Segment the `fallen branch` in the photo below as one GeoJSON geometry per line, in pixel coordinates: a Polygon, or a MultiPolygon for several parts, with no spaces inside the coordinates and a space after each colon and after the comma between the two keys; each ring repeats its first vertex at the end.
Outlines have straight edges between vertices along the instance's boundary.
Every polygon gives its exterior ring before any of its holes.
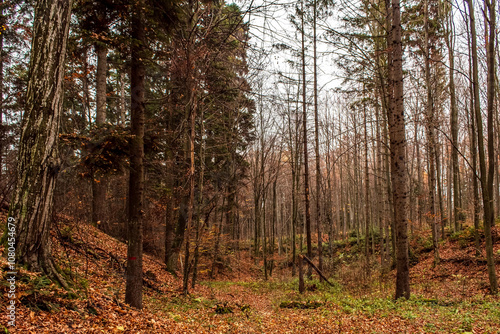
{"type": "Polygon", "coordinates": [[[316,301],[308,301],[304,302],[296,301],[284,301],[280,303],[280,308],[299,309],[315,309],[321,306],[323,306],[323,303],[316,301]]]}
{"type": "Polygon", "coordinates": [[[487,263],[486,259],[481,258],[467,257],[453,257],[455,258],[441,259],[442,262],[461,263],[464,264],[478,264],[483,265],[487,264],[487,263]]]}
{"type": "Polygon", "coordinates": [[[299,259],[303,259],[306,260],[311,267],[317,272],[319,276],[327,282],[330,286],[335,287],[335,285],[330,282],[324,275],[314,264],[310,259],[303,255],[299,255],[299,259]]]}
{"type": "Polygon", "coordinates": [[[120,271],[123,271],[124,269],[121,262],[120,261],[117,257],[110,252],[107,251],[99,247],[95,247],[93,248],[97,251],[99,251],[110,257],[110,259],[114,260],[118,265],[120,269],[120,271]]]}

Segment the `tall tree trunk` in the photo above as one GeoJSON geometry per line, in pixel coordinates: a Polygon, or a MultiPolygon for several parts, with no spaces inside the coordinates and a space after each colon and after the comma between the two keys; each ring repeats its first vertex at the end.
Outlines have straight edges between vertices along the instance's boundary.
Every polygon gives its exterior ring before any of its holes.
{"type": "Polygon", "coordinates": [[[480,239],[479,234],[480,222],[480,208],[479,189],[477,169],[477,136],[475,126],[473,98],[472,100],[473,93],[472,82],[470,89],[471,93],[470,114],[470,124],[471,134],[470,132],[471,149],[470,149],[472,161],[472,180],[473,202],[473,213],[474,231],[474,235],[476,251],[476,256],[479,257],[480,255],[480,239]]]}
{"type": "Polygon", "coordinates": [[[254,255],[253,253],[255,263],[257,263],[257,259],[259,254],[260,240],[260,236],[261,232],[260,225],[261,220],[260,213],[261,200],[260,195],[260,177],[256,174],[254,182],[254,248],[254,255]]]}
{"type": "MultiPolygon", "coordinates": [[[[190,122],[189,145],[190,158],[189,179],[189,196],[188,205],[187,226],[185,236],[185,254],[183,284],[183,292],[186,296],[188,292],[188,286],[190,267],[190,241],[194,209],[194,199],[195,177],[195,143],[194,145],[195,137],[195,130],[196,108],[194,96],[191,96],[189,107],[190,111],[189,116],[190,122]]],[[[189,94],[194,94],[192,90],[189,94]]]]}
{"type": "MultiPolygon", "coordinates": [[[[195,177],[195,143],[197,103],[196,92],[196,73],[193,52],[190,44],[185,47],[185,72],[186,76],[185,80],[186,90],[184,93],[186,95],[185,114],[189,125],[188,130],[186,150],[189,158],[189,168],[188,172],[189,180],[189,191],[187,197],[187,208],[186,227],[184,232],[185,254],[184,252],[183,292],[186,296],[188,292],[188,284],[190,268],[190,242],[193,220],[194,208],[195,198],[194,200],[195,177]]],[[[187,23],[189,30],[192,30],[196,23],[198,15],[194,2],[189,1],[189,12],[190,16],[187,23]]]]}
{"type": "MultiPolygon", "coordinates": [[[[308,158],[307,133],[307,112],[306,89],[306,75],[305,68],[306,70],[305,57],[305,39],[304,8],[304,1],[301,1],[301,44],[302,66],[302,92],[303,132],[304,167],[304,186],[305,208],[305,219],[307,251],[307,255],[309,259],[312,259],[311,223],[310,212],[309,168],[308,164],[309,160],[308,158]]],[[[308,277],[310,278],[312,274],[311,268],[309,265],[308,272],[308,277]]]]}
{"type": "MultiPolygon", "coordinates": [[[[325,117],[326,124],[325,127],[326,153],[325,158],[326,168],[326,172],[327,184],[325,197],[327,202],[326,205],[326,214],[327,226],[329,226],[328,237],[328,252],[330,256],[333,256],[333,242],[336,237],[336,227],[334,221],[333,188],[332,187],[332,177],[335,178],[335,166],[332,162],[333,155],[332,153],[333,130],[334,126],[331,126],[332,132],[330,132],[330,126],[327,124],[332,121],[333,123],[333,117],[331,121],[329,118],[328,107],[327,110],[327,117],[325,117]]],[[[338,212],[338,205],[337,207],[336,207],[338,212]]]]}
{"type": "MultiPolygon", "coordinates": [[[[291,208],[292,212],[291,224],[292,270],[292,276],[295,276],[296,270],[296,235],[298,204],[297,206],[298,173],[297,174],[298,166],[299,149],[298,148],[299,124],[297,107],[295,111],[295,118],[294,116],[295,125],[292,132],[292,121],[291,112],[290,97],[288,94],[287,99],[288,128],[289,136],[289,148],[291,156],[290,159],[290,164],[292,180],[291,208]]],[[[300,82],[297,91],[297,96],[299,93],[300,82]]],[[[298,104],[299,96],[298,95],[296,101],[298,104]]]]}
{"type": "MultiPolygon", "coordinates": [[[[476,257],[481,256],[480,247],[479,227],[480,213],[480,208],[479,189],[477,165],[477,132],[475,127],[474,86],[472,80],[469,80],[469,85],[470,105],[467,114],[467,129],[470,129],[469,137],[470,143],[470,152],[472,163],[472,177],[473,205],[474,238],[475,239],[476,257]]],[[[472,49],[470,45],[468,47],[468,68],[469,78],[473,77],[472,60],[472,49]]],[[[466,24],[468,41],[471,37],[470,28],[470,21],[467,21],[466,24]]]]}
{"type": "Polygon", "coordinates": [[[449,69],[449,82],[450,104],[450,117],[451,139],[452,148],[451,153],[453,180],[453,213],[454,231],[460,231],[460,218],[461,198],[459,190],[459,176],[458,153],[458,110],[456,102],[456,95],[454,79],[454,45],[453,12],[452,6],[450,6],[450,14],[448,15],[447,36],[446,41],[448,49],[449,69]]]}
{"type": "MultiPolygon", "coordinates": [[[[212,265],[209,274],[209,276],[212,280],[215,276],[215,270],[219,262],[219,255],[220,241],[222,232],[223,224],[224,210],[222,209],[220,211],[221,213],[219,223],[215,230],[216,235],[213,252],[212,259],[212,265]]],[[[222,200],[222,204],[220,208],[224,208],[225,197],[223,197],[222,200]]],[[[217,218],[217,214],[215,214],[216,220],[217,218]]]]}
{"type": "MultiPolygon", "coordinates": [[[[4,57],[3,46],[4,34],[0,34],[0,188],[3,184],[3,162],[4,148],[5,142],[4,144],[5,133],[3,125],[3,101],[4,79],[4,57]]],[[[3,7],[4,3],[3,0],[0,0],[0,26],[5,24],[5,17],[3,14],[3,7]]]]}
{"type": "Polygon", "coordinates": [[[455,230],[455,227],[452,220],[453,214],[453,202],[452,204],[453,195],[452,191],[453,169],[452,161],[450,158],[446,159],[444,157],[451,157],[451,153],[453,149],[452,145],[446,145],[446,154],[443,158],[443,163],[446,163],[446,203],[447,217],[447,221],[449,228],[450,233],[455,230]]]}
{"type": "Polygon", "coordinates": [[[419,229],[423,228],[422,227],[422,206],[423,198],[422,200],[423,188],[422,176],[421,163],[421,159],[420,144],[418,126],[418,116],[416,116],[415,127],[416,152],[417,184],[417,188],[418,190],[416,195],[417,197],[417,204],[416,202],[417,207],[418,225],[419,229]]]}
{"type": "MultiPolygon", "coordinates": [[[[495,267],[492,248],[491,232],[491,228],[493,221],[493,211],[492,202],[490,202],[490,187],[488,184],[489,178],[487,171],[484,143],[483,126],[481,111],[479,89],[479,75],[476,31],[475,26],[474,4],[472,0],[467,0],[468,5],[471,34],[472,67],[473,75],[472,79],[473,85],[473,89],[474,109],[476,125],[480,173],[480,180],[483,198],[484,222],[489,281],[490,279],[490,288],[492,293],[497,293],[498,287],[494,266],[495,267]]],[[[494,77],[490,77],[494,74],[494,64],[490,64],[490,52],[494,52],[494,38],[495,28],[490,38],[493,43],[489,44],[487,52],[488,62],[488,148],[490,148],[490,139],[493,140],[492,128],[490,134],[490,111],[493,112],[493,96],[491,96],[491,111],[490,108],[490,94],[495,94],[490,89],[490,80],[494,85],[494,77]]],[[[491,7],[490,20],[495,20],[495,10],[491,7]]],[[[490,172],[494,160],[490,160],[490,172]]],[[[492,145],[490,155],[494,154],[492,145]]]]}
{"type": "Polygon", "coordinates": [[[314,0],[313,27],[313,48],[314,56],[313,54],[314,70],[314,105],[315,127],[315,146],[316,178],[316,222],[318,241],[318,267],[321,272],[323,270],[322,241],[321,228],[322,228],[321,205],[320,206],[321,194],[320,188],[321,182],[320,155],[319,138],[319,128],[318,105],[318,94],[317,63],[317,35],[316,31],[317,9],[317,0],[314,0]]]}
{"type": "MultiPolygon", "coordinates": [[[[261,224],[261,208],[263,200],[264,188],[264,161],[265,157],[264,150],[264,119],[263,110],[264,102],[263,104],[262,94],[260,94],[259,103],[259,113],[260,131],[259,139],[260,149],[257,149],[255,155],[255,168],[253,184],[254,198],[254,259],[256,265],[260,246],[261,224]]],[[[260,92],[262,92],[262,81],[259,85],[260,92]]]]}
{"type": "Polygon", "coordinates": [[[165,254],[164,261],[166,266],[166,270],[172,273],[175,273],[177,262],[177,256],[179,252],[175,247],[176,243],[174,234],[176,226],[175,221],[175,208],[174,183],[174,176],[173,172],[175,167],[174,157],[170,150],[165,153],[166,159],[166,168],[165,185],[167,190],[166,199],[165,222],[165,254]]]}
{"type": "MultiPolygon", "coordinates": [[[[262,238],[263,252],[264,277],[265,278],[263,279],[267,281],[268,277],[268,269],[267,254],[268,250],[267,249],[267,245],[268,233],[267,229],[266,212],[267,214],[266,207],[266,199],[267,201],[266,191],[264,191],[262,201],[263,205],[262,212],[262,228],[263,234],[262,238]]],[[[268,187],[263,186],[264,189],[268,187]]],[[[264,180],[263,183],[264,185],[264,180]]]]}
{"type": "MultiPolygon", "coordinates": [[[[195,242],[194,259],[192,279],[191,286],[194,290],[196,282],[198,272],[199,252],[201,228],[200,220],[201,216],[201,207],[203,203],[204,170],[205,166],[204,162],[205,160],[205,143],[204,110],[201,108],[200,121],[201,126],[200,135],[201,140],[199,158],[200,164],[200,168],[198,188],[199,193],[198,195],[196,211],[196,222],[195,226],[196,230],[195,242]]],[[[206,224],[208,219],[203,222],[206,224]]]]}
{"type": "Polygon", "coordinates": [[[269,254],[270,252],[271,258],[269,261],[269,276],[272,276],[272,272],[274,268],[274,262],[275,240],[275,232],[278,219],[277,204],[277,182],[279,174],[279,167],[278,169],[273,183],[272,192],[272,213],[271,236],[271,240],[269,254]]]}
{"type": "MultiPolygon", "coordinates": [[[[164,245],[165,247],[164,262],[166,266],[166,270],[175,275],[175,272],[177,268],[177,259],[179,251],[176,239],[177,236],[176,231],[177,224],[175,222],[176,217],[175,213],[180,210],[175,210],[177,203],[177,196],[178,191],[175,182],[175,173],[176,167],[174,148],[170,147],[167,147],[165,151],[165,183],[166,193],[165,228],[164,245]]],[[[168,113],[167,118],[166,134],[167,138],[171,144],[170,146],[177,146],[173,138],[176,125],[173,118],[174,114],[173,108],[171,108],[168,113]]]]}
{"type": "Polygon", "coordinates": [[[441,238],[444,239],[445,237],[445,229],[444,231],[445,222],[447,221],[446,212],[444,209],[443,192],[441,178],[442,180],[441,173],[441,164],[438,144],[436,142],[436,148],[434,151],[435,155],[436,167],[436,171],[438,198],[438,202],[440,210],[439,223],[440,223],[441,231],[441,238]]]}
{"type": "Polygon", "coordinates": [[[495,168],[495,159],[494,142],[495,138],[494,131],[494,113],[498,112],[495,108],[495,84],[496,70],[495,53],[496,21],[496,15],[497,9],[495,0],[485,0],[485,12],[489,13],[489,17],[487,20],[489,24],[489,38],[487,42],[487,91],[487,132],[488,154],[488,178],[486,183],[488,196],[488,203],[485,202],[485,207],[488,206],[488,210],[485,209],[485,229],[486,249],[488,272],[491,292],[495,295],[498,291],[498,286],[495,267],[495,259],[493,249],[491,227],[495,225],[494,203],[494,196],[493,187],[495,168]]]}
{"type": "Polygon", "coordinates": [[[353,200],[352,213],[356,235],[357,244],[360,245],[360,217],[361,213],[360,206],[360,179],[359,174],[360,166],[359,162],[358,143],[358,138],[357,119],[353,116],[354,140],[354,153],[353,164],[352,168],[353,172],[353,194],[354,192],[353,200]]]}
{"type": "MultiPolygon", "coordinates": [[[[342,226],[342,235],[343,239],[347,239],[347,210],[344,187],[343,164],[339,164],[339,179],[340,187],[339,196],[340,202],[339,206],[340,210],[340,219],[342,226]]],[[[339,134],[342,135],[342,126],[339,112],[339,134]]],[[[340,148],[342,151],[342,145],[343,141],[340,139],[340,148]]]]}
{"type": "Polygon", "coordinates": [[[130,145],[129,208],[128,226],[127,268],[125,302],[138,309],[142,309],[143,261],[143,216],[144,166],[143,162],[144,154],[144,132],[145,90],[145,67],[144,62],[146,58],[145,52],[146,40],[144,22],[144,0],[140,0],[133,6],[131,26],[132,41],[131,52],[131,132],[132,137],[130,145]]]}
{"type": "Polygon", "coordinates": [[[58,272],[51,256],[50,238],[51,216],[56,175],[60,167],[58,152],[58,134],[62,110],[64,65],[72,1],[40,0],[35,3],[35,14],[29,71],[29,79],[26,97],[25,112],[23,116],[20,142],[18,154],[17,181],[13,194],[9,215],[14,218],[17,226],[16,241],[16,254],[19,265],[26,265],[28,269],[40,271],[67,286],[64,280],[58,272]]]}
{"type": "MultiPolygon", "coordinates": [[[[387,144],[388,142],[390,146],[389,131],[388,126],[384,123],[383,134],[386,143],[385,147],[384,162],[384,166],[386,186],[386,190],[385,195],[386,203],[385,207],[386,211],[386,219],[385,230],[387,258],[388,265],[391,259],[392,261],[392,265],[396,265],[396,247],[397,249],[396,240],[396,234],[394,214],[395,206],[393,191],[393,186],[391,178],[391,151],[387,144]],[[390,239],[390,245],[389,242],[389,237],[390,239]]],[[[387,115],[392,107],[388,106],[385,116],[386,116],[386,123],[388,123],[387,115]]]]}
{"type": "Polygon", "coordinates": [[[296,177],[295,160],[295,154],[294,143],[292,134],[291,129],[291,110],[288,102],[288,122],[289,142],[290,158],[291,176],[292,180],[291,189],[291,230],[292,264],[292,276],[296,275],[295,274],[295,258],[296,254],[295,249],[295,237],[296,215],[296,204],[295,181],[296,177]]]}
{"type": "MultiPolygon", "coordinates": [[[[107,67],[107,47],[99,41],[95,46],[97,57],[96,84],[96,123],[97,127],[104,126],[106,119],[106,89],[107,67]]],[[[92,179],[92,223],[107,232],[109,229],[105,220],[106,194],[106,177],[101,176],[101,171],[94,171],[92,179]]]]}
{"type": "Polygon", "coordinates": [[[400,15],[400,0],[392,0],[392,26],[391,30],[392,36],[392,58],[391,73],[393,88],[391,108],[388,115],[391,156],[391,178],[393,187],[394,209],[394,221],[396,237],[396,245],[397,249],[396,254],[397,259],[396,264],[396,287],[395,298],[405,297],[407,300],[410,296],[409,271],[407,229],[407,210],[408,206],[407,199],[408,196],[406,166],[406,147],[403,92],[402,49],[401,37],[402,31],[400,15]]]}
{"type": "Polygon", "coordinates": [[[384,162],[386,185],[387,190],[386,195],[387,204],[386,207],[387,217],[386,232],[386,238],[389,238],[389,233],[390,231],[391,245],[390,255],[394,266],[397,266],[396,251],[395,204],[394,197],[394,186],[392,182],[391,168],[392,158],[393,152],[392,154],[390,127],[391,122],[390,118],[395,109],[394,86],[394,66],[393,62],[395,49],[393,49],[394,31],[392,0],[386,0],[385,4],[387,15],[387,25],[386,29],[387,33],[387,48],[390,48],[392,52],[388,52],[387,57],[387,81],[386,100],[384,113],[385,121],[383,124],[383,136],[386,143],[385,147],[384,162]]]}
{"type": "Polygon", "coordinates": [[[370,183],[368,165],[368,160],[369,154],[368,145],[367,122],[367,114],[366,105],[364,101],[363,106],[364,116],[364,127],[365,161],[364,167],[365,169],[365,230],[365,246],[366,268],[366,273],[368,278],[370,275],[370,262],[369,255],[370,257],[369,242],[370,228],[371,224],[370,207],[370,194],[369,196],[370,188],[370,183]]]}
{"type": "Polygon", "coordinates": [[[429,32],[428,1],[423,2],[425,7],[424,10],[425,40],[424,42],[425,46],[425,68],[426,94],[426,115],[425,120],[427,132],[427,155],[429,162],[428,184],[429,192],[429,222],[431,227],[432,233],[434,253],[434,264],[436,265],[439,261],[438,236],[437,223],[436,202],[435,198],[436,192],[436,159],[435,120],[435,110],[432,92],[430,66],[430,53],[429,32]]]}
{"type": "MultiPolygon", "coordinates": [[[[380,109],[378,101],[382,98],[379,96],[377,100],[375,112],[376,132],[376,145],[374,148],[375,165],[376,171],[374,179],[375,194],[377,198],[376,202],[379,233],[380,261],[381,275],[384,273],[386,265],[385,264],[386,260],[384,248],[384,223],[383,214],[384,200],[383,191],[381,185],[381,180],[383,179],[382,166],[382,162],[381,139],[379,121],[380,109]]],[[[376,90],[378,94],[381,95],[380,91],[376,90]]]]}

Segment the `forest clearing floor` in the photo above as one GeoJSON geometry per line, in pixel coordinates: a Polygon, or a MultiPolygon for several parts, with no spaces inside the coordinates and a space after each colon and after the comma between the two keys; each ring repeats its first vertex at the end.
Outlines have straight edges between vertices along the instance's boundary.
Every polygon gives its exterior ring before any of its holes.
{"type": "MultiPolygon", "coordinates": [[[[414,237],[412,246],[419,258],[411,269],[412,296],[410,300],[393,301],[394,271],[381,278],[378,270],[372,269],[370,275],[363,270],[363,258],[342,263],[336,260],[351,246],[337,249],[329,271],[337,273],[331,278],[334,287],[315,281],[307,281],[308,292],[298,294],[298,280],[292,277],[285,256],[281,268],[276,268],[273,277],[265,282],[259,268],[244,251],[239,259],[227,252],[227,262],[233,267],[224,269],[215,280],[209,280],[206,272],[202,272],[201,282],[185,297],[181,291],[182,280],[166,272],[161,261],[149,255],[144,256],[144,309],[139,312],[123,303],[125,290],[124,267],[126,260],[126,245],[91,226],[62,219],[53,230],[52,251],[66,277],[74,283],[74,289],[69,291],[59,288],[43,275],[19,269],[16,278],[16,327],[7,327],[8,306],[8,266],[5,258],[1,257],[2,277],[0,288],[2,295],[0,307],[1,330],[7,333],[335,333],[500,333],[500,297],[488,295],[486,267],[482,260],[475,261],[474,249],[461,241],[471,237],[465,232],[441,242],[441,264],[433,266],[432,253],[426,250],[427,236],[414,237]]],[[[498,255],[499,242],[498,238],[494,249],[498,255]]]]}

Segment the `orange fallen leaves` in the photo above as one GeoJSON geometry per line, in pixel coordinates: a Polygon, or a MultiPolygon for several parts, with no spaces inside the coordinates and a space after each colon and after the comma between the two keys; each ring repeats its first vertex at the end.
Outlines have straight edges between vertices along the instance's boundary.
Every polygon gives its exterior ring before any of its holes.
{"type": "MultiPolygon", "coordinates": [[[[215,287],[210,285],[198,285],[191,296],[183,297],[180,292],[181,281],[165,271],[162,263],[149,255],[145,255],[144,264],[145,278],[151,287],[145,289],[145,310],[132,309],[123,303],[125,286],[123,269],[116,261],[124,262],[126,258],[126,245],[88,225],[79,225],[73,236],[75,242],[85,246],[75,248],[54,239],[53,254],[59,254],[59,263],[63,268],[71,264],[71,275],[77,281],[86,281],[89,288],[80,290],[77,298],[51,284],[34,293],[32,284],[19,281],[16,320],[17,328],[8,328],[10,333],[220,333],[405,333],[429,333],[431,328],[425,326],[431,323],[438,329],[449,331],[457,329],[456,325],[436,315],[430,320],[423,320],[411,314],[404,316],[399,313],[385,313],[377,309],[371,313],[360,310],[349,311],[334,301],[318,300],[314,308],[280,308],[278,299],[299,300],[300,296],[296,292],[257,287],[251,284],[257,280],[257,271],[249,258],[244,256],[239,259],[231,258],[231,263],[237,263],[233,277],[224,277],[232,282],[215,287]],[[232,313],[218,314],[214,311],[216,303],[231,307],[232,313]],[[26,304],[27,299],[37,303],[52,309],[42,310],[26,304]],[[116,259],[109,258],[111,253],[116,259]]],[[[484,273],[477,264],[460,265],[448,259],[470,256],[468,249],[457,249],[451,244],[441,249],[442,258],[446,260],[438,268],[431,267],[432,255],[422,259],[412,270],[413,293],[445,301],[484,293],[484,287],[478,283],[484,279],[484,273]],[[430,279],[436,284],[424,292],[425,281],[430,279]]],[[[482,322],[471,324],[473,333],[485,333],[493,325],[482,322]]],[[[0,305],[0,319],[2,325],[6,324],[6,305],[3,298],[0,305]]],[[[38,274],[20,271],[20,275],[31,282],[38,278],[38,274]]],[[[5,258],[0,258],[0,266],[5,267],[5,258]]],[[[0,292],[4,293],[5,286],[1,285],[0,292]]],[[[278,278],[283,272],[274,275],[278,278]]],[[[373,291],[374,295],[382,292],[373,291]]]]}

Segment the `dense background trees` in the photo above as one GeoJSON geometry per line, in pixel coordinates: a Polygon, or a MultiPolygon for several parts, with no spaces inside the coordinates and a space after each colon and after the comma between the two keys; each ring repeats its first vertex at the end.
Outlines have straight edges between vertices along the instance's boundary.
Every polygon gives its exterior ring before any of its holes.
{"type": "Polygon", "coordinates": [[[30,16],[30,4],[2,1],[0,48],[0,200],[19,221],[19,261],[63,279],[50,261],[49,226],[61,216],[92,224],[128,243],[126,302],[141,309],[142,249],[162,259],[168,272],[182,272],[184,293],[204,274],[214,277],[227,266],[229,253],[249,254],[268,280],[280,259],[289,262],[295,276],[298,254],[305,254],[327,273],[333,272],[336,260],[332,255],[337,242],[351,238],[363,250],[365,278],[397,268],[396,297],[410,297],[408,236],[430,231],[436,266],[440,266],[440,241],[466,228],[474,231],[478,257],[486,257],[491,291],[497,292],[495,260],[492,244],[500,197],[498,153],[500,120],[498,113],[498,51],[495,1],[449,3],[438,0],[412,1],[302,1],[293,6],[186,1],[75,1],[71,20],[45,17],[43,6],[61,7],[60,17],[69,17],[70,8],[58,1],[36,1],[34,18],[30,16]],[[62,32],[53,44],[39,42],[45,28],[62,32]],[[482,250],[478,233],[484,229],[485,245],[482,250]],[[289,21],[274,19],[276,13],[288,15],[289,21]],[[28,52],[32,60],[28,72],[24,63],[28,52]],[[43,58],[48,60],[42,70],[36,66],[43,58]],[[35,87],[46,87],[46,93],[36,93],[35,87]]]}

